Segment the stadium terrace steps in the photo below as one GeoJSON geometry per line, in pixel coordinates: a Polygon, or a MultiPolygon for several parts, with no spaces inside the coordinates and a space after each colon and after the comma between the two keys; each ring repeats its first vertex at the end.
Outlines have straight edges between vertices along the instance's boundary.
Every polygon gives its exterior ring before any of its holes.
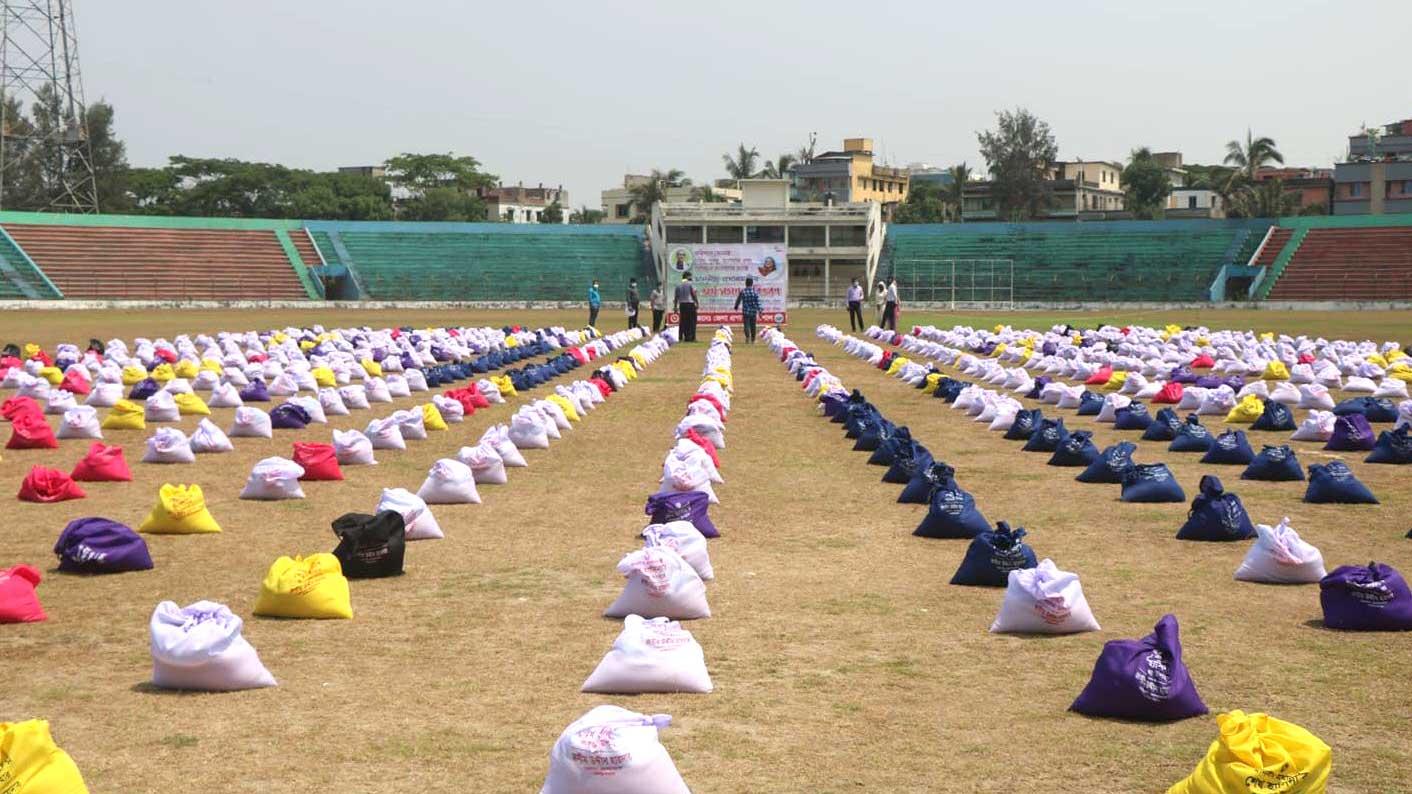
{"type": "Polygon", "coordinates": [[[242,229],[154,228],[150,227],[7,223],[4,228],[68,298],[203,299],[308,299],[308,295],[273,230],[242,229]]]}
{"type": "Polygon", "coordinates": [[[1412,226],[1399,227],[1337,228],[1311,228],[1270,292],[1269,298],[1279,300],[1412,300],[1412,226]]]}
{"type": "Polygon", "coordinates": [[[306,267],[313,268],[322,266],[323,262],[305,230],[297,229],[288,232],[291,241],[306,267]]]}
{"type": "Polygon", "coordinates": [[[1267,267],[1273,264],[1294,233],[1294,230],[1281,227],[1274,227],[1265,246],[1260,252],[1259,256],[1252,264],[1257,267],[1261,266],[1267,267]]]}

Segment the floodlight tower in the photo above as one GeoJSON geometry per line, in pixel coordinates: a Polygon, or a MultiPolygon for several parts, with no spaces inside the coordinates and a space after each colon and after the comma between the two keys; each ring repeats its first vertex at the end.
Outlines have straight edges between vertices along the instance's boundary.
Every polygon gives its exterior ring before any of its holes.
{"type": "Polygon", "coordinates": [[[12,207],[23,195],[34,208],[62,212],[97,213],[98,199],[78,56],[78,44],[72,0],[0,0],[0,135],[0,209],[12,207]]]}

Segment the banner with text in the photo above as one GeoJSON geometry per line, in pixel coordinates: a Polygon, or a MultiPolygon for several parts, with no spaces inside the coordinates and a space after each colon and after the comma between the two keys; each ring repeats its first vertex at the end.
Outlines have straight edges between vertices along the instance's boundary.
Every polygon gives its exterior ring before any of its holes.
{"type": "MultiPolygon", "coordinates": [[[[736,298],[747,277],[754,278],[754,286],[760,297],[759,322],[763,324],[785,323],[787,319],[788,266],[786,245],[780,244],[673,244],[668,249],[669,274],[676,279],[681,272],[691,271],[698,300],[698,324],[742,324],[742,312],[734,307],[736,298]]],[[[672,312],[668,322],[677,322],[677,312],[672,312]]],[[[668,286],[668,295],[675,283],[668,286]]]]}

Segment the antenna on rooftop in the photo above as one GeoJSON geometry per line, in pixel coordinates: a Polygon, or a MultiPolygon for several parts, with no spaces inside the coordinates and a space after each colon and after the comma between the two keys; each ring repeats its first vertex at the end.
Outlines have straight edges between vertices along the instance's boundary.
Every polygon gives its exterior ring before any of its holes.
{"type": "Polygon", "coordinates": [[[0,16],[0,99],[0,185],[0,208],[14,204],[21,190],[35,190],[42,209],[66,212],[97,213],[98,199],[78,56],[78,42],[71,0],[4,0],[0,16]]]}

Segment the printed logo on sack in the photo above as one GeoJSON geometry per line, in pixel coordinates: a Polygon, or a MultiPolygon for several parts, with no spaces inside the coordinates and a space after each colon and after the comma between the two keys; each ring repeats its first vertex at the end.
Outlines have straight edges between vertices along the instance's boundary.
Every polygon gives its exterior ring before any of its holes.
{"type": "Polygon", "coordinates": [[[1020,570],[1024,568],[1027,562],[1022,549],[1018,544],[1008,549],[993,548],[990,558],[990,562],[997,571],[1007,573],[1013,570],[1020,570]]]}
{"type": "Polygon", "coordinates": [[[643,641],[651,649],[667,652],[679,649],[690,644],[691,639],[688,633],[681,629],[679,624],[675,622],[663,624],[657,624],[649,623],[643,624],[643,641]]]}
{"type": "Polygon", "coordinates": [[[1217,438],[1216,442],[1217,446],[1227,450],[1235,449],[1237,446],[1237,440],[1235,436],[1222,436],[1217,438]]]}
{"type": "Polygon", "coordinates": [[[1049,596],[1036,602],[1033,607],[1040,618],[1050,625],[1057,625],[1067,620],[1072,611],[1062,596],[1049,596]]]}
{"type": "Polygon", "coordinates": [[[571,758],[573,762],[593,775],[610,776],[617,774],[631,759],[631,753],[617,751],[617,732],[615,728],[607,726],[595,726],[582,729],[574,734],[570,741],[573,748],[571,758]]]}
{"type": "Polygon", "coordinates": [[[1257,775],[1248,776],[1244,781],[1248,791],[1262,794],[1268,792],[1285,792],[1293,790],[1309,773],[1304,771],[1285,772],[1289,764],[1283,764],[1279,772],[1261,772],[1257,775]]]}
{"type": "Polygon", "coordinates": [[[670,578],[671,571],[668,570],[666,560],[660,556],[654,555],[644,556],[634,567],[649,594],[654,597],[660,597],[666,594],[670,588],[670,578]]]}
{"type": "Polygon", "coordinates": [[[1344,481],[1352,478],[1352,471],[1340,462],[1335,461],[1326,467],[1326,474],[1332,479],[1340,481],[1344,481]]]}
{"type": "Polygon", "coordinates": [[[1142,479],[1150,480],[1156,482],[1165,482],[1171,478],[1170,471],[1164,467],[1152,467],[1137,470],[1142,479]]]}
{"type": "Polygon", "coordinates": [[[1286,447],[1268,447],[1265,451],[1266,456],[1272,461],[1279,462],[1286,460],[1289,456],[1290,450],[1286,447]]]}
{"type": "Polygon", "coordinates": [[[1376,609],[1383,609],[1394,599],[1395,595],[1382,581],[1367,583],[1349,582],[1350,596],[1363,605],[1376,609]]]}
{"type": "Polygon", "coordinates": [[[1194,437],[1201,438],[1207,437],[1209,435],[1209,431],[1204,426],[1196,425],[1189,425],[1187,430],[1188,434],[1194,437]]]}
{"type": "Polygon", "coordinates": [[[1154,649],[1143,658],[1143,666],[1136,671],[1135,676],[1140,694],[1145,698],[1154,702],[1163,702],[1171,697],[1171,680],[1168,666],[1161,652],[1154,649]]]}
{"type": "Polygon", "coordinates": [[[79,544],[73,551],[70,556],[74,561],[79,563],[100,562],[107,558],[107,553],[98,551],[85,544],[79,544]]]}
{"type": "Polygon", "coordinates": [[[1229,535],[1235,535],[1240,532],[1243,514],[1243,510],[1234,498],[1223,498],[1218,506],[1217,511],[1222,529],[1229,535]]]}
{"type": "Polygon", "coordinates": [[[968,509],[968,496],[957,491],[940,491],[935,504],[939,511],[952,516],[958,516],[968,509]]]}

